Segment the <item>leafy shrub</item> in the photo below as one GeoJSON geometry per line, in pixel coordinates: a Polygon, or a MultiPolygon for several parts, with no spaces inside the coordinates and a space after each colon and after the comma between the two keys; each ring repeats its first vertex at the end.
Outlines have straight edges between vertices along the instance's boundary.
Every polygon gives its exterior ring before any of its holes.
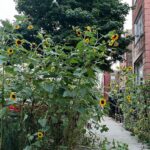
{"type": "Polygon", "coordinates": [[[127,129],[133,132],[133,134],[137,135],[141,140],[148,142],[150,141],[149,131],[150,131],[149,125],[150,121],[150,107],[149,109],[150,103],[150,81],[144,81],[146,82],[140,85],[136,84],[135,79],[136,75],[132,73],[132,71],[131,67],[126,67],[128,68],[122,68],[120,72],[120,76],[119,78],[120,82],[118,83],[112,83],[111,94],[113,98],[117,99],[117,103],[119,107],[122,111],[123,112],[124,124],[127,129]]]}
{"type": "MultiPolygon", "coordinates": [[[[107,109],[100,109],[99,102],[99,98],[102,97],[100,92],[96,85],[97,84],[96,74],[106,62],[102,62],[107,51],[107,42],[99,43],[99,39],[96,38],[96,32],[90,31],[84,31],[85,36],[80,38],[76,47],[64,45],[55,45],[49,35],[44,34],[40,31],[33,36],[38,40],[34,44],[26,39],[24,39],[24,36],[15,31],[18,27],[14,29],[12,25],[5,22],[5,26],[0,31],[0,42],[1,48],[0,52],[1,74],[0,78],[2,82],[0,84],[2,90],[1,97],[1,110],[0,114],[1,122],[1,149],[13,150],[22,149],[26,150],[33,149],[44,149],[42,150],[51,149],[75,149],[77,145],[82,145],[84,140],[85,130],[89,119],[93,117],[97,120],[100,120],[103,115],[107,112],[107,109]]],[[[28,26],[26,30],[31,30],[34,28],[28,26]]],[[[104,108],[105,103],[100,105],[104,108]]],[[[108,33],[107,37],[112,37],[108,33]]]]}

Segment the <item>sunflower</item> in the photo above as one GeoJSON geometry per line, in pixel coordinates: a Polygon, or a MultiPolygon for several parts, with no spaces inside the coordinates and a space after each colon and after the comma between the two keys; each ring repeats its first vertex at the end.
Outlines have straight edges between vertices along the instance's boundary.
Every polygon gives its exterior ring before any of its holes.
{"type": "Polygon", "coordinates": [[[112,41],[109,41],[108,45],[110,46],[114,46],[113,45],[115,41],[114,40],[110,40],[112,41]]]}
{"type": "Polygon", "coordinates": [[[21,26],[17,25],[15,27],[16,30],[20,29],[20,27],[21,26]]]}
{"type": "Polygon", "coordinates": [[[115,41],[119,39],[119,35],[117,34],[115,34],[110,38],[115,41]]]}
{"type": "Polygon", "coordinates": [[[13,49],[9,48],[7,49],[7,53],[9,56],[13,54],[13,49]]]}
{"type": "Polygon", "coordinates": [[[119,44],[116,40],[114,43],[115,48],[116,47],[120,46],[119,45],[119,44]]]}
{"type": "Polygon", "coordinates": [[[130,109],[130,113],[133,113],[135,110],[134,109],[130,109]]]}
{"type": "Polygon", "coordinates": [[[11,92],[10,95],[10,99],[12,100],[16,100],[16,93],[15,92],[11,92]]]}
{"type": "Polygon", "coordinates": [[[90,43],[90,40],[87,36],[84,40],[85,43],[88,44],[90,43]]]}
{"type": "Polygon", "coordinates": [[[99,104],[102,108],[103,107],[106,105],[106,99],[102,98],[99,100],[99,104]]]}
{"type": "Polygon", "coordinates": [[[30,30],[34,29],[33,28],[33,25],[28,25],[27,29],[30,30]]]}
{"type": "Polygon", "coordinates": [[[131,101],[131,96],[129,94],[126,98],[129,104],[131,101]]]}
{"type": "Polygon", "coordinates": [[[43,138],[44,134],[43,136],[43,132],[39,131],[37,134],[37,136],[39,140],[43,138]]]}
{"type": "Polygon", "coordinates": [[[22,45],[22,40],[18,39],[17,38],[15,42],[17,46],[22,45]]]}
{"type": "Polygon", "coordinates": [[[92,27],[88,26],[86,28],[87,31],[91,32],[91,28],[92,27]]]}
{"type": "Polygon", "coordinates": [[[132,66],[129,66],[128,69],[130,71],[134,70],[133,69],[132,66]]]}
{"type": "Polygon", "coordinates": [[[81,36],[81,34],[82,34],[80,30],[76,30],[76,32],[77,36],[81,36]]]}

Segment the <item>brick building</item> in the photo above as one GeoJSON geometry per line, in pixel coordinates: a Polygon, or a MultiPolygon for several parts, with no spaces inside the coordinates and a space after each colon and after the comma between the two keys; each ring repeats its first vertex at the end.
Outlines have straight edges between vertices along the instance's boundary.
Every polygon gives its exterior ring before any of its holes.
{"type": "Polygon", "coordinates": [[[132,59],[135,72],[137,74],[137,78],[136,79],[137,83],[142,83],[140,82],[144,79],[148,79],[150,74],[150,0],[132,0],[134,8],[133,11],[133,26],[132,30],[134,37],[135,35],[135,40],[133,44],[133,51],[132,55],[133,61],[132,59]]]}
{"type": "MultiPolygon", "coordinates": [[[[123,67],[133,66],[132,65],[132,42],[128,47],[129,51],[127,52],[123,55],[123,60],[125,61],[121,62],[120,66],[123,67]]],[[[132,30],[128,30],[125,32],[128,32],[124,35],[126,36],[130,35],[131,37],[132,33],[132,30]]]]}
{"type": "MultiPolygon", "coordinates": [[[[132,16],[132,32],[135,37],[135,39],[132,45],[129,45],[129,49],[132,49],[132,54],[129,52],[124,54],[124,56],[123,56],[125,61],[122,64],[121,62],[121,66],[133,66],[135,72],[137,76],[136,77],[136,81],[139,85],[143,80],[148,79],[150,79],[150,0],[132,0],[133,9],[132,16]]],[[[108,73],[104,73],[103,81],[104,87],[104,94],[107,99],[108,97],[109,87],[112,75],[108,73]]],[[[129,33],[130,35],[130,30],[129,33]]]]}
{"type": "Polygon", "coordinates": [[[108,100],[109,94],[108,94],[110,89],[111,75],[109,72],[104,72],[103,77],[103,93],[106,100],[108,100]]]}

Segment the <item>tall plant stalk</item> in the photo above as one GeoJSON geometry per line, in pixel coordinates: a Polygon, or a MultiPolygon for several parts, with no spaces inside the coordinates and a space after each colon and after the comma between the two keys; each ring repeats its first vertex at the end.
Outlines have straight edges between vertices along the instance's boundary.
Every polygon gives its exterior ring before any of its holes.
{"type": "MultiPolygon", "coordinates": [[[[2,95],[1,108],[2,111],[4,103],[5,102],[4,97],[4,89],[5,79],[4,75],[5,77],[4,68],[4,63],[2,66],[2,95]]],[[[1,134],[0,145],[0,149],[2,149],[2,145],[3,133],[3,115],[1,118],[1,134]]]]}

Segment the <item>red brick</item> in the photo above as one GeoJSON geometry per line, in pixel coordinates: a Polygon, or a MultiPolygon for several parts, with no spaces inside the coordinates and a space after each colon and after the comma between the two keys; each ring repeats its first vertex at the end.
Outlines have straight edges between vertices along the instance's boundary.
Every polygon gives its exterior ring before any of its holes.
{"type": "Polygon", "coordinates": [[[144,70],[150,70],[150,61],[149,63],[145,63],[144,66],[144,70]]]}
{"type": "Polygon", "coordinates": [[[143,61],[143,65],[144,77],[146,80],[148,73],[150,76],[150,0],[137,0],[136,7],[133,11],[133,16],[132,14],[133,20],[133,34],[134,32],[134,23],[137,18],[137,17],[139,14],[141,10],[143,17],[144,32],[144,36],[140,39],[139,43],[136,44],[136,48],[134,45],[133,50],[133,58],[134,62],[133,63],[137,62],[139,58],[141,58],[142,51],[143,51],[143,55],[142,57],[143,61]]]}

